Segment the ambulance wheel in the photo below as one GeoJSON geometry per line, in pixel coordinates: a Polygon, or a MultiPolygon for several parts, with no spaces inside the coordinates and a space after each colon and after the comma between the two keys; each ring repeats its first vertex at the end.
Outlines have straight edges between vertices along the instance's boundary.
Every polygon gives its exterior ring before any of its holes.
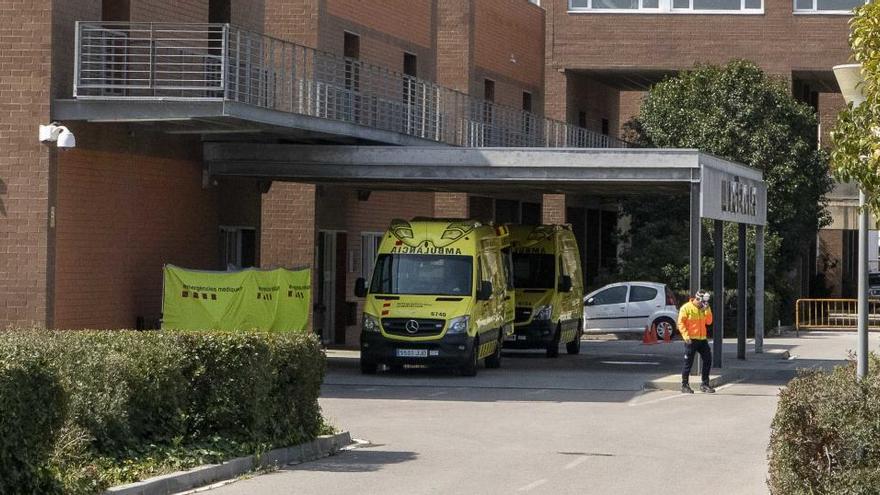
{"type": "Polygon", "coordinates": [[[460,368],[460,375],[470,377],[476,376],[477,372],[479,355],[478,356],[479,341],[475,338],[472,346],[465,363],[460,368]]]}
{"type": "Polygon", "coordinates": [[[503,330],[497,342],[496,348],[492,355],[485,358],[485,362],[486,368],[496,369],[501,367],[501,350],[502,348],[503,330]]]}
{"type": "Polygon", "coordinates": [[[579,321],[575,337],[571,342],[566,343],[566,350],[569,355],[576,355],[580,353],[581,341],[582,331],[580,322],[579,321]]]}
{"type": "Polygon", "coordinates": [[[559,347],[561,335],[561,328],[558,324],[552,341],[552,342],[548,344],[546,351],[546,356],[549,358],[554,358],[558,357],[559,353],[559,347]]]}
{"type": "Polygon", "coordinates": [[[361,373],[368,375],[375,375],[378,369],[378,365],[373,362],[361,360],[360,363],[361,373]]]}

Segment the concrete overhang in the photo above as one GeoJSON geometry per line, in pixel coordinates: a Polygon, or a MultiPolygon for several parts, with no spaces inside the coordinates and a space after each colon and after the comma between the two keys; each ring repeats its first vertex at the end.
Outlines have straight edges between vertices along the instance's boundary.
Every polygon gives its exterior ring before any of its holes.
{"type": "Polygon", "coordinates": [[[445,146],[445,144],[396,132],[373,128],[353,123],[268,109],[257,106],[221,99],[174,99],[164,98],[148,99],[116,98],[103,97],[99,99],[80,98],[54,100],[51,119],[58,121],[82,121],[100,123],[126,123],[159,126],[162,131],[174,134],[198,134],[205,135],[230,134],[266,134],[296,142],[342,144],[377,144],[401,146],[445,146]]]}
{"type": "Polygon", "coordinates": [[[211,175],[249,177],[273,180],[339,184],[366,188],[429,191],[510,192],[526,188],[547,193],[591,194],[612,196],[656,192],[688,192],[691,184],[699,184],[705,174],[723,175],[763,184],[761,171],[690,149],[481,148],[430,147],[316,146],[209,142],[204,144],[204,159],[211,175]]]}

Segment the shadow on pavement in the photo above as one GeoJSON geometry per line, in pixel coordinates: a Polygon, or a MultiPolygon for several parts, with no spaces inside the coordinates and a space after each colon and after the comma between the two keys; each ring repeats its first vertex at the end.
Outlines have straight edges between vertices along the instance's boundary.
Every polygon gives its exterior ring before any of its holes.
{"type": "Polygon", "coordinates": [[[416,452],[398,451],[389,451],[373,450],[368,447],[364,447],[344,452],[318,461],[285,467],[281,471],[305,471],[350,473],[361,472],[373,472],[381,470],[386,465],[398,464],[416,460],[418,456],[416,452]]]}

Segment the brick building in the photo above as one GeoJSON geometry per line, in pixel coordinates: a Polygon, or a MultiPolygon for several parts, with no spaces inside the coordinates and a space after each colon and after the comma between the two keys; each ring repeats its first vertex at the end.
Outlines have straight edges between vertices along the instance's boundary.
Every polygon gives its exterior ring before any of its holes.
{"type": "MultiPolygon", "coordinates": [[[[351,188],[206,176],[202,145],[205,141],[239,139],[273,142],[364,144],[383,141],[360,126],[349,127],[346,135],[297,129],[245,129],[254,122],[219,125],[216,119],[199,128],[198,110],[168,120],[126,116],[72,118],[61,107],[70,103],[98,104],[123,99],[119,112],[164,111],[180,100],[181,92],[157,97],[158,79],[191,78],[208,87],[208,76],[176,73],[153,58],[149,71],[139,66],[144,48],[135,41],[149,38],[151,56],[184,57],[163,47],[176,37],[189,39],[187,50],[215,56],[242,58],[259,58],[251,50],[279,47],[306,54],[313,65],[326,64],[346,75],[340,91],[327,81],[317,83],[317,97],[329,98],[327,88],[357,96],[380,72],[402,91],[406,109],[421,108],[415,99],[434,83],[450,88],[454,97],[474,107],[485,124],[506,115],[539,119],[543,104],[543,66],[544,10],[526,0],[362,1],[334,0],[110,0],[36,1],[0,0],[0,150],[0,253],[0,327],[30,325],[64,328],[153,327],[161,315],[161,266],[166,263],[202,269],[222,269],[228,266],[314,266],[314,327],[330,342],[351,341],[355,328],[354,279],[367,271],[376,236],[393,218],[423,215],[503,217],[509,220],[540,219],[542,196],[526,193],[509,198],[456,193],[362,191],[351,188]],[[36,140],[36,128],[60,116],[77,137],[77,148],[65,152],[36,140]],[[94,79],[127,83],[124,89],[88,87],[94,79]],[[149,76],[152,94],[130,89],[149,76]],[[225,23],[236,27],[235,39],[222,28],[225,23]],[[78,28],[77,21],[99,21],[78,28]]],[[[235,73],[238,96],[248,91],[254,71],[235,73]]],[[[482,145],[490,144],[488,130],[478,128],[482,145]]],[[[348,110],[367,112],[349,102],[348,110]]],[[[265,106],[265,87],[260,102],[246,101],[265,106]]]]}
{"type": "MultiPolygon", "coordinates": [[[[393,218],[421,216],[470,217],[505,222],[571,222],[584,244],[585,273],[590,277],[615,263],[617,216],[613,200],[552,194],[446,190],[439,192],[363,190],[343,185],[321,185],[209,176],[203,146],[213,141],[318,144],[445,144],[479,146],[611,146],[622,123],[637,110],[640,93],[657,78],[703,60],[721,62],[735,55],[754,59],[771,72],[790,78],[794,92],[818,108],[824,123],[841,104],[828,67],[846,60],[846,16],[794,11],[790,1],[744,0],[761,8],[738,14],[643,10],[609,13],[596,6],[650,6],[652,0],[546,0],[539,5],[523,0],[0,0],[0,327],[30,325],[58,328],[155,327],[161,312],[161,266],[166,263],[201,269],[222,269],[228,266],[314,266],[313,326],[328,342],[353,343],[357,329],[358,301],[351,295],[355,278],[368,274],[377,236],[393,218]],[[65,151],[37,141],[37,125],[59,119],[76,134],[77,148],[65,151]]],[[[653,0],[659,10],[672,0],[653,0]]]]}
{"type": "MultiPolygon", "coordinates": [[[[561,119],[601,132],[615,134],[638,112],[645,90],[663,77],[699,63],[723,64],[736,58],[754,61],[768,73],[781,78],[790,84],[795,97],[813,107],[818,112],[820,145],[826,145],[838,111],[845,105],[831,70],[832,66],[849,62],[848,21],[852,9],[864,0],[546,0],[542,2],[547,17],[545,111],[549,117],[561,119]]],[[[817,269],[823,272],[832,294],[848,296],[854,294],[855,250],[853,223],[857,201],[853,188],[843,186],[834,192],[831,208],[833,223],[821,232],[810,255],[804,257],[801,270],[801,292],[806,295],[811,291],[810,282],[817,269]]]]}

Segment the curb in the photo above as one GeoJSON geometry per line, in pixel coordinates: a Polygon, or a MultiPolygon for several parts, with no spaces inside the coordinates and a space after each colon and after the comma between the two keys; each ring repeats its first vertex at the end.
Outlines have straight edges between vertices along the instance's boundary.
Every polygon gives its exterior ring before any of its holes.
{"type": "Polygon", "coordinates": [[[310,442],[292,447],[277,449],[265,453],[257,459],[253,456],[235,458],[220,464],[202,466],[186,471],[182,471],[159,476],[133,483],[109,488],[104,495],[167,495],[187,491],[221,481],[232,479],[260,468],[285,465],[310,461],[336,454],[343,448],[354,443],[348,431],[332,435],[323,435],[310,442]]]}

